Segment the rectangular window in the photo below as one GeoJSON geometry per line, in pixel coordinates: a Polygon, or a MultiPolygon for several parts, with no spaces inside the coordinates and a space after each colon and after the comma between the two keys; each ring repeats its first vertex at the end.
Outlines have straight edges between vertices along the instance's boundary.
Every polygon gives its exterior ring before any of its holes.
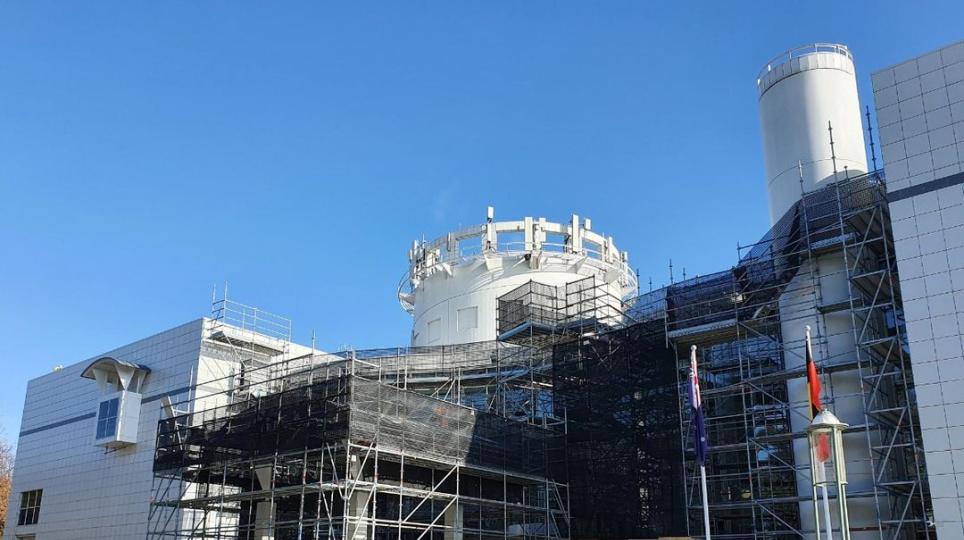
{"type": "Polygon", "coordinates": [[[433,343],[437,341],[441,338],[441,319],[437,317],[437,319],[430,321],[427,326],[427,335],[429,344],[433,343]]]}
{"type": "Polygon", "coordinates": [[[18,520],[18,526],[31,525],[38,523],[42,496],[42,490],[32,490],[30,491],[22,492],[18,520]]]}
{"type": "Polygon", "coordinates": [[[457,309],[457,326],[459,332],[478,328],[478,309],[477,305],[472,307],[457,309]]]}
{"type": "Polygon", "coordinates": [[[100,403],[97,420],[96,438],[99,439],[115,436],[117,431],[117,420],[119,404],[119,398],[114,398],[100,403]]]}

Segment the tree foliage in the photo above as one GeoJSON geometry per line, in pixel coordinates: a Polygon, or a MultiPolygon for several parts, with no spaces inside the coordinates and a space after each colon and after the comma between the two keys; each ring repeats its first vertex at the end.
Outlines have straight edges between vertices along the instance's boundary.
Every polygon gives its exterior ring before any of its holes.
{"type": "Polygon", "coordinates": [[[0,536],[2,536],[5,528],[12,481],[12,477],[14,461],[14,454],[12,446],[4,440],[0,438],[0,536]]]}

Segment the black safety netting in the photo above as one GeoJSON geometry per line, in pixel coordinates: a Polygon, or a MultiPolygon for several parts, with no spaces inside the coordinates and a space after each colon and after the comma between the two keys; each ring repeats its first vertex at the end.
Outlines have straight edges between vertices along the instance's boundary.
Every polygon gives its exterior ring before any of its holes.
{"type": "Polygon", "coordinates": [[[350,441],[355,444],[373,444],[383,451],[400,453],[441,463],[483,467],[499,471],[554,478],[564,475],[562,452],[564,443],[561,431],[510,419],[353,375],[341,375],[333,378],[224,406],[162,420],[159,424],[154,467],[155,471],[179,469],[194,465],[209,466],[303,449],[319,448],[330,442],[350,441]]]}
{"type": "Polygon", "coordinates": [[[556,346],[554,350],[554,404],[567,415],[567,451],[573,538],[640,538],[686,535],[686,515],[682,482],[682,454],[675,360],[672,349],[666,347],[662,321],[650,321],[593,337],[588,337],[556,346]]]}

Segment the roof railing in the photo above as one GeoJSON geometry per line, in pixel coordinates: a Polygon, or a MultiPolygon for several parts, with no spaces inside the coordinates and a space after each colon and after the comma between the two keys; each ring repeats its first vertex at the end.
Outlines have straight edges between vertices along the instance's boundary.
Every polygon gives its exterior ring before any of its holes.
{"type": "Polygon", "coordinates": [[[814,43],[805,45],[790,49],[776,56],[766,63],[761,69],[758,74],[757,83],[759,85],[765,76],[778,67],[794,59],[812,54],[823,52],[827,52],[840,54],[853,61],[853,56],[848,47],[842,44],[824,43],[814,43]]]}

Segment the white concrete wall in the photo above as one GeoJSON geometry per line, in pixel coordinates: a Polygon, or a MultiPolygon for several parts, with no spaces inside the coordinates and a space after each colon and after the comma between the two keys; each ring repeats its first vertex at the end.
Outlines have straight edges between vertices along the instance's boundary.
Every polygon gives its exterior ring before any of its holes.
{"type": "MultiPolygon", "coordinates": [[[[781,330],[786,351],[785,358],[787,369],[805,366],[805,326],[811,326],[814,360],[820,366],[843,363],[854,357],[856,349],[851,314],[845,310],[822,314],[816,309],[816,305],[831,305],[849,299],[843,253],[831,253],[817,258],[813,269],[805,262],[780,299],[781,330]]],[[[822,376],[823,405],[833,411],[838,418],[851,425],[862,425],[865,421],[859,374],[856,370],[843,370],[822,376]]],[[[867,435],[862,431],[843,434],[850,493],[872,491],[873,477],[868,455],[867,435]]],[[[793,441],[794,461],[800,472],[797,477],[797,494],[808,499],[799,503],[801,527],[807,530],[814,530],[814,519],[809,465],[810,457],[809,445],[805,437],[793,441]]],[[[852,497],[847,500],[853,539],[878,538],[876,505],[871,497],[852,497]]],[[[787,381],[788,395],[792,404],[791,425],[794,432],[803,432],[810,423],[809,394],[806,378],[798,377],[787,381]]],[[[834,520],[838,519],[834,508],[834,520]]]]}
{"type": "MultiPolygon", "coordinates": [[[[156,396],[190,386],[197,366],[202,335],[202,320],[196,320],[29,381],[17,451],[6,538],[11,539],[20,534],[34,534],[42,540],[115,539],[143,538],[146,532],[151,494],[155,435],[161,406],[156,396]],[[100,393],[96,382],[79,376],[90,362],[104,355],[144,365],[152,369],[142,388],[144,399],[140,413],[137,444],[111,452],[94,445],[95,421],[94,417],[78,418],[94,413],[100,393]],[[16,527],[21,491],[44,489],[38,525],[16,527]]],[[[185,392],[172,399],[187,397],[185,392]]]]}
{"type": "MultiPolygon", "coordinates": [[[[492,254],[488,257],[500,262],[494,269],[487,269],[484,259],[480,257],[452,266],[452,274],[437,272],[426,278],[415,292],[416,306],[413,323],[412,344],[416,346],[444,345],[494,340],[497,336],[498,297],[532,280],[539,283],[556,287],[596,274],[600,295],[604,289],[609,295],[607,300],[615,305],[616,310],[620,309],[619,301],[624,295],[624,287],[618,280],[605,284],[605,272],[589,264],[577,266],[578,257],[570,254],[545,253],[546,261],[539,269],[532,269],[521,255],[492,254]],[[475,325],[462,326],[459,321],[459,311],[476,308],[475,325]]],[[[597,315],[613,317],[612,313],[597,315]]]]}
{"type": "Polygon", "coordinates": [[[964,361],[964,191],[958,175],[964,168],[964,41],[872,74],[882,152],[885,165],[898,264],[930,487],[938,536],[943,540],[964,538],[964,361]]]}

